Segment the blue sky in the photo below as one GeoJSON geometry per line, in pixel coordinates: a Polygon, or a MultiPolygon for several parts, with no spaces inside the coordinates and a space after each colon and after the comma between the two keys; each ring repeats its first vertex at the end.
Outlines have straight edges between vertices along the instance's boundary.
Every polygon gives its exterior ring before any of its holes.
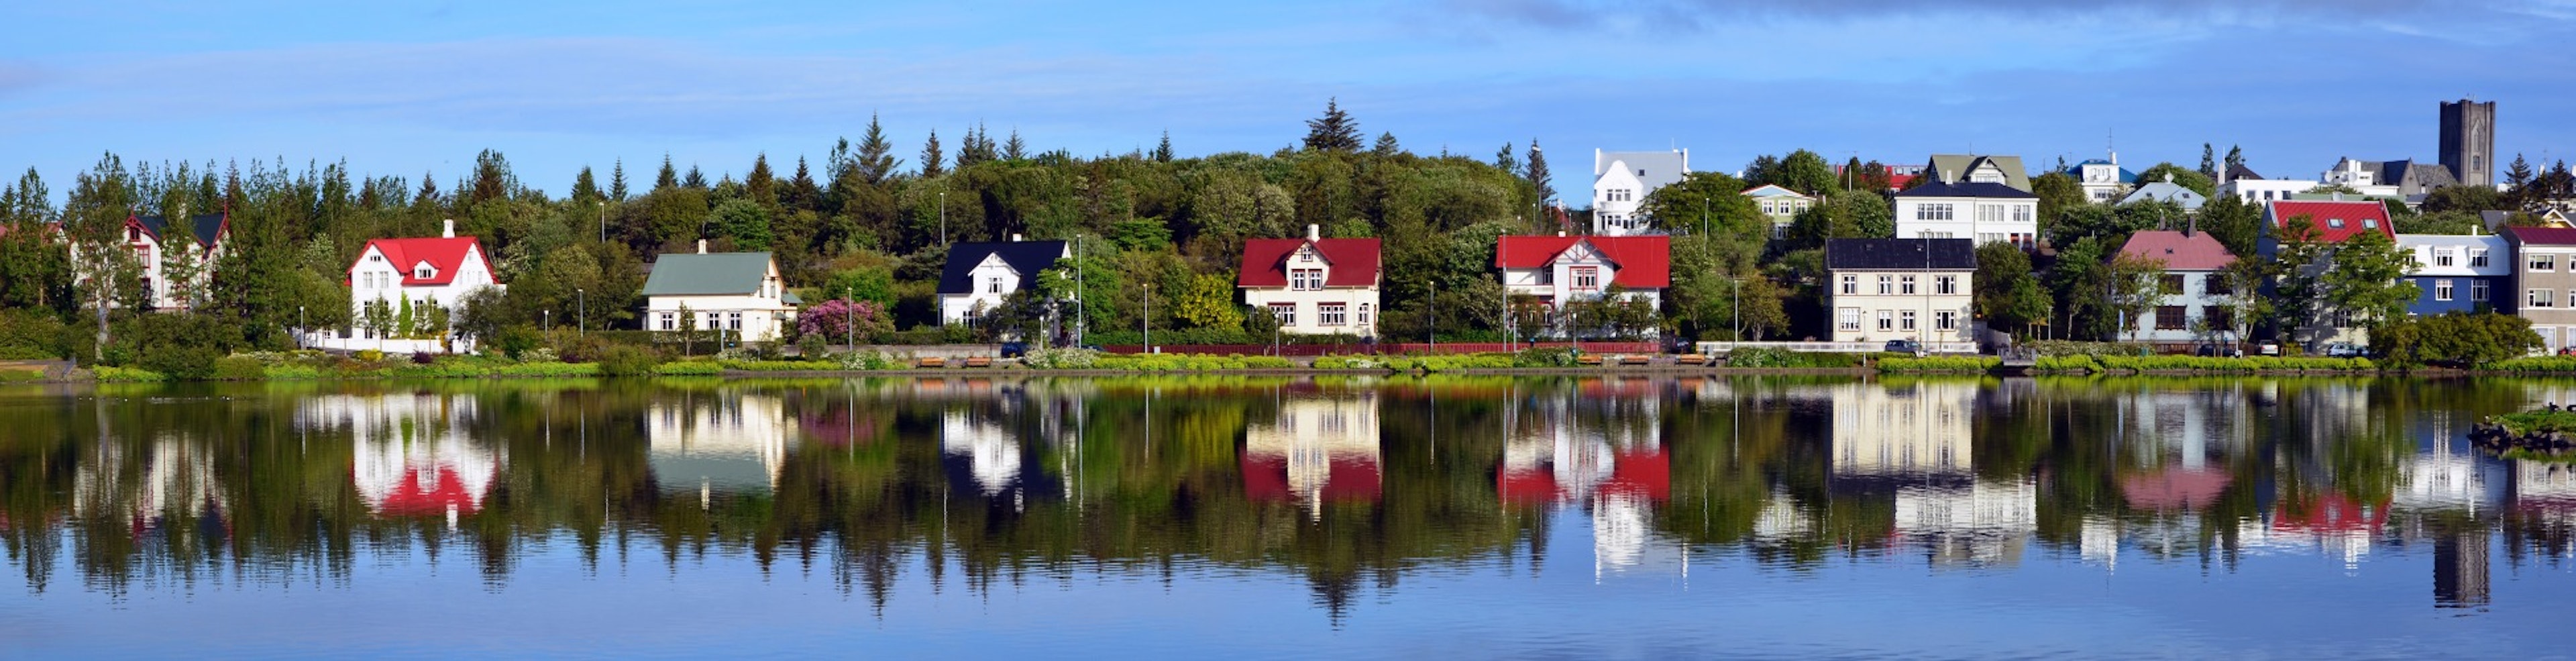
{"type": "Polygon", "coordinates": [[[523,182],[561,195],[579,168],[623,160],[643,179],[666,152],[680,164],[739,174],[762,152],[784,170],[800,155],[819,162],[837,137],[857,135],[876,112],[909,162],[934,127],[949,145],[972,123],[1087,155],[1149,147],[1165,129],[1183,155],[1289,146],[1328,98],[1338,97],[1369,135],[1392,131],[1410,150],[1490,156],[1501,145],[1538,139],[1551,152],[1560,192],[1586,189],[1590,149],[1691,148],[1695,170],[1734,170],[1755,155],[1808,147],[1831,157],[1920,164],[1932,152],[2020,153],[2035,167],[2099,156],[2114,139],[2125,163],[2197,162],[2201,143],[2242,144],[2254,169],[2276,177],[2312,177],[2339,157],[2434,159],[2437,101],[2468,96],[2499,102],[2498,152],[2576,158],[2576,78],[2576,53],[2562,37],[2576,27],[2576,1],[2288,0],[1956,0],[1939,4],[1869,0],[1408,0],[1294,3],[1073,3],[967,0],[955,2],[585,3],[28,2],[0,6],[0,23],[16,27],[0,45],[0,169],[39,168],[58,196],[105,150],[134,161],[346,160],[357,173],[456,178],[484,147],[504,152],[523,182]]]}

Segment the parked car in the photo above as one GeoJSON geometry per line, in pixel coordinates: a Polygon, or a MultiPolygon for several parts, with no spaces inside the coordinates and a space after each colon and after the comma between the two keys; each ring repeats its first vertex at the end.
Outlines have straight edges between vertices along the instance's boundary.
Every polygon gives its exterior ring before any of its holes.
{"type": "Polygon", "coordinates": [[[2358,357],[2364,355],[2363,350],[2355,344],[2347,342],[2333,342],[2326,344],[2323,348],[2323,353],[2330,357],[2358,357]]]}
{"type": "Polygon", "coordinates": [[[1920,356],[1926,354],[1923,348],[1916,340],[1906,339],[1889,340],[1885,345],[1884,351],[1891,353],[1902,353],[1920,356]]]}
{"type": "Polygon", "coordinates": [[[2276,356],[2280,355],[2280,348],[2278,344],[2273,342],[2265,342],[2258,345],[2257,351],[2260,355],[2271,356],[2276,356]]]}
{"type": "Polygon", "coordinates": [[[1027,350],[1026,342],[1016,341],[1000,343],[999,354],[1000,358],[1016,358],[1025,357],[1027,350]]]}
{"type": "Polygon", "coordinates": [[[2225,345],[2213,343],[2202,343],[2195,348],[2194,355],[2205,357],[2241,357],[2245,355],[2243,349],[2234,345],[2225,345]]]}

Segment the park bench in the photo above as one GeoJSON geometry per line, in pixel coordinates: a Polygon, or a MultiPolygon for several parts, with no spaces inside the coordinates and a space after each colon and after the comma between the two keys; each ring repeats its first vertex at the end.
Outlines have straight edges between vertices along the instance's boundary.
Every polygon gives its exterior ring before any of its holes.
{"type": "Polygon", "coordinates": [[[946,367],[946,361],[944,358],[935,356],[920,358],[917,363],[917,367],[922,368],[942,368],[946,367]]]}
{"type": "Polygon", "coordinates": [[[993,359],[989,357],[977,356],[965,359],[963,366],[969,368],[986,368],[991,367],[993,363],[993,359]]]}

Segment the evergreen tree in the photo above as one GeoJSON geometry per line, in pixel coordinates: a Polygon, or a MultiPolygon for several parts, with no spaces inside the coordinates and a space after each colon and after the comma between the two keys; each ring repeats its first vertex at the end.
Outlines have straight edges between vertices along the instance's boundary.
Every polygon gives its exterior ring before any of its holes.
{"type": "Polygon", "coordinates": [[[414,206],[432,205],[436,204],[442,199],[433,175],[425,171],[422,184],[414,199],[414,206]]]}
{"type": "Polygon", "coordinates": [[[921,177],[937,177],[945,172],[945,162],[939,138],[934,128],[929,134],[921,154],[921,177]]]}
{"type": "Polygon", "coordinates": [[[766,160],[765,153],[756,154],[755,161],[744,183],[746,196],[753,202],[765,208],[776,208],[778,204],[777,188],[774,173],[766,160]]]}
{"type": "Polygon", "coordinates": [[[1554,197],[1556,193],[1552,186],[1551,176],[1538,140],[1534,137],[1527,152],[1526,178],[1530,183],[1538,200],[1542,203],[1554,197]]]}
{"type": "Polygon", "coordinates": [[[2233,170],[2244,165],[2245,161],[2240,146],[2231,145],[2231,148],[2224,158],[2223,165],[2227,170],[2233,170]]]}
{"type": "Polygon", "coordinates": [[[2214,182],[2221,181],[2222,174],[2218,169],[2212,144],[2205,141],[2198,171],[2205,177],[2214,182]]]}
{"type": "Polygon", "coordinates": [[[496,150],[486,149],[478,153],[472,184],[467,201],[476,205],[491,200],[509,198],[518,187],[505,158],[496,150]]]}
{"type": "Polygon", "coordinates": [[[2506,174],[2506,180],[2508,191],[2518,191],[2531,182],[2535,174],[2531,166],[2522,154],[2517,153],[2516,157],[2508,167],[2506,174]]]}
{"type": "Polygon", "coordinates": [[[782,199],[782,203],[791,209],[802,210],[815,210],[821,202],[821,191],[816,181],[812,178],[807,161],[804,157],[799,156],[796,170],[782,199]]]}
{"type": "Polygon", "coordinates": [[[1382,158],[1394,156],[1401,152],[1401,147],[1394,135],[1390,132],[1381,134],[1372,149],[1372,153],[1382,158]]]}
{"type": "Polygon", "coordinates": [[[629,192],[622,165],[622,157],[614,163],[609,193],[609,199],[623,203],[628,197],[629,192]]]}
{"type": "Polygon", "coordinates": [[[573,185],[570,195],[571,201],[578,205],[584,205],[605,199],[596,184],[591,168],[585,165],[579,172],[573,185]]]}
{"type": "Polygon", "coordinates": [[[891,177],[901,165],[900,161],[891,156],[892,144],[885,136],[877,117],[872,113],[870,124],[859,145],[854,163],[867,183],[871,185],[881,185],[891,177]]]}
{"type": "Polygon", "coordinates": [[[1002,159],[1009,161],[1020,161],[1026,159],[1025,144],[1017,130],[1013,128],[1001,152],[1002,159]]]}
{"type": "Polygon", "coordinates": [[[1304,149],[1323,151],[1356,151],[1361,145],[1357,122],[1338,107],[1337,97],[1329,99],[1327,109],[1321,117],[1308,121],[1309,133],[1304,142],[1304,149]]]}
{"type": "Polygon", "coordinates": [[[1494,157],[1493,166],[1505,173],[1515,175],[1520,175],[1524,174],[1520,167],[1519,160],[1512,143],[1506,142],[1498,151],[1494,157]]]}
{"type": "Polygon", "coordinates": [[[698,167],[694,164],[681,180],[681,186],[692,190],[705,191],[709,189],[709,184],[698,167]]]}
{"type": "Polygon", "coordinates": [[[1173,157],[1171,142],[1168,130],[1164,130],[1158,145],[1153,152],[1153,160],[1159,163],[1169,163],[1173,157]]]}
{"type": "Polygon", "coordinates": [[[653,192],[658,192],[679,186],[679,180],[670,157],[667,152],[658,174],[653,192]]]}

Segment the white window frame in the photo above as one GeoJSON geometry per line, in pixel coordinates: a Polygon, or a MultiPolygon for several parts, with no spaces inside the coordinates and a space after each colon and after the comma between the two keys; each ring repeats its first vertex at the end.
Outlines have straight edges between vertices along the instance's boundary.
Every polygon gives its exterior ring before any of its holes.
{"type": "Polygon", "coordinates": [[[1274,303],[1267,304],[1268,308],[1278,325],[1283,327],[1295,325],[1297,307],[1295,303],[1274,303]]]}
{"type": "Polygon", "coordinates": [[[2452,279],[2435,279],[2433,288],[2434,300],[2441,301],[2453,301],[2454,285],[2452,279]]]}
{"type": "Polygon", "coordinates": [[[1861,312],[1859,308],[1853,307],[1838,308],[1837,321],[1837,329],[1845,331],[1859,331],[1861,327],[1861,312]]]}
{"type": "Polygon", "coordinates": [[[1348,303],[1319,303],[1319,325],[1326,326],[1340,326],[1347,325],[1348,303]]]}

